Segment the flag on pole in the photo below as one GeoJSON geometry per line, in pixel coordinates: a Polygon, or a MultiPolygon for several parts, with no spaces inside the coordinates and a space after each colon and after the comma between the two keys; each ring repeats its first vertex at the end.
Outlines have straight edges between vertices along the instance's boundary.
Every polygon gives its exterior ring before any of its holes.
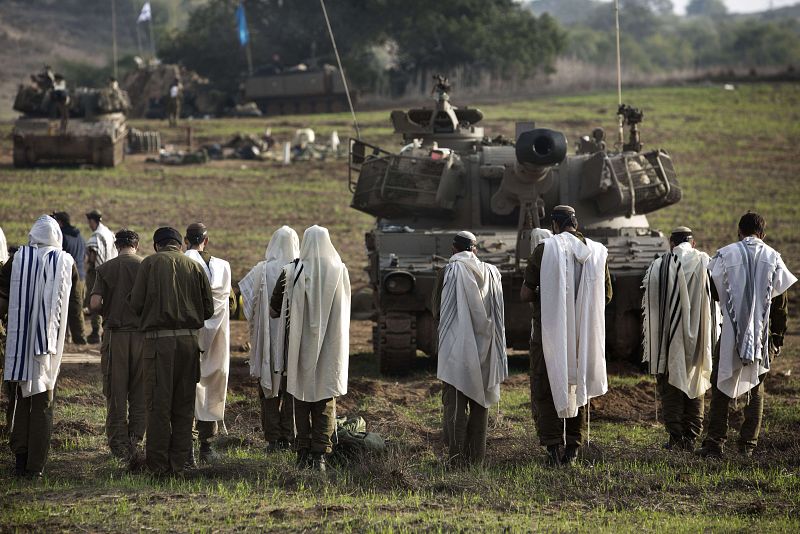
{"type": "Polygon", "coordinates": [[[241,46],[245,46],[249,41],[249,32],[247,26],[244,8],[244,6],[240,3],[237,8],[236,13],[236,18],[238,26],[239,41],[241,46]]]}
{"type": "Polygon", "coordinates": [[[148,1],[144,3],[144,4],[138,17],[137,22],[138,23],[149,21],[151,20],[151,9],[150,2],[148,1]]]}

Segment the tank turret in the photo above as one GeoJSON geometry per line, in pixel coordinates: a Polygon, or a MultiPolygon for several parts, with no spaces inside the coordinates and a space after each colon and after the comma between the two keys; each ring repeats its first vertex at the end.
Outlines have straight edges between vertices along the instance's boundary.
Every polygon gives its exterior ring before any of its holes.
{"type": "Polygon", "coordinates": [[[478,109],[454,107],[450,102],[447,79],[439,77],[436,82],[434,107],[391,112],[392,124],[403,139],[403,148],[395,152],[351,139],[350,184],[353,194],[352,207],[376,217],[376,227],[366,235],[370,280],[374,295],[374,345],[383,373],[401,373],[411,368],[418,349],[433,356],[436,352],[436,330],[429,306],[436,274],[451,255],[452,235],[465,228],[478,236],[478,255],[501,270],[506,304],[506,337],[512,348],[527,349],[530,332],[530,307],[517,298],[537,228],[549,228],[549,212],[556,204],[575,206],[583,233],[609,247],[609,267],[614,285],[614,298],[606,313],[610,356],[628,357],[637,353],[640,346],[640,281],[651,260],[668,248],[665,236],[649,227],[645,214],[677,202],[682,197],[670,156],[660,148],[643,154],[638,126],[644,114],[633,108],[619,108],[632,134],[619,152],[608,151],[601,128],[578,141],[575,155],[567,155],[568,143],[563,133],[526,123],[518,123],[516,139],[488,138],[478,124],[484,116],[478,109]]]}

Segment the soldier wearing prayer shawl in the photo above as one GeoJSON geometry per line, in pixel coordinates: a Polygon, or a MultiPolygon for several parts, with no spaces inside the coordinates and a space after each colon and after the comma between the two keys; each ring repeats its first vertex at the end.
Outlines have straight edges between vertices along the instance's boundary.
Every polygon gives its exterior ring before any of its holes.
{"type": "Polygon", "coordinates": [[[277,347],[286,347],[284,364],[279,358],[278,371],[286,371],[288,393],[293,395],[296,431],[297,466],[326,471],[325,455],[332,451],[332,438],[335,427],[335,398],[347,393],[349,353],[350,291],[349,273],[332,244],[327,229],[315,225],[305,230],[298,260],[287,265],[280,274],[271,298],[270,313],[273,318],[280,317],[277,347]]]}
{"type": "Polygon", "coordinates": [[[286,390],[286,375],[277,369],[283,368],[284,349],[277,347],[278,339],[279,319],[269,317],[270,298],[283,268],[299,256],[299,239],[296,232],[288,226],[281,226],[272,236],[266,249],[265,260],[258,263],[239,283],[243,301],[244,313],[249,323],[250,339],[250,375],[259,381],[258,389],[261,409],[261,421],[268,452],[290,448],[294,439],[294,423],[293,400],[286,390]]]}
{"type": "Polygon", "coordinates": [[[704,408],[704,394],[710,387],[712,348],[718,336],[718,325],[716,307],[711,297],[710,282],[707,269],[710,259],[708,255],[696,249],[691,229],[678,226],[670,236],[671,251],[653,261],[643,279],[644,296],[643,301],[643,362],[648,364],[649,372],[656,376],[665,427],[669,434],[669,440],[664,446],[669,450],[694,450],[695,441],[702,431],[704,408]]]}
{"type": "Polygon", "coordinates": [[[551,213],[553,236],[538,244],[529,258],[520,295],[522,301],[533,302],[530,360],[532,410],[540,441],[547,449],[548,460],[552,465],[573,464],[585,435],[587,422],[584,407],[592,397],[603,395],[608,390],[605,363],[605,305],[611,300],[612,292],[610,277],[606,264],[607,250],[603,245],[585,238],[577,230],[578,225],[574,209],[569,206],[556,206],[551,213]],[[562,444],[565,451],[560,455],[562,444]]]}
{"type": "Polygon", "coordinates": [[[739,241],[718,250],[708,266],[713,281],[712,296],[718,300],[723,314],[722,332],[714,353],[711,404],[708,417],[708,433],[702,447],[696,451],[700,456],[721,457],[727,437],[729,404],[731,400],[745,395],[747,400],[738,442],[739,453],[750,457],[757,444],[763,413],[763,381],[770,368],[770,358],[780,353],[786,328],[788,300],[785,291],[798,280],[786,267],[780,255],[763,241],[766,223],[760,215],[749,212],[740,218],[738,229],[739,241]]]}
{"type": "Polygon", "coordinates": [[[444,384],[442,395],[444,436],[449,447],[449,461],[455,463],[482,463],[485,456],[488,419],[488,408],[500,401],[500,385],[508,375],[504,322],[504,305],[500,272],[495,266],[480,261],[475,254],[477,241],[471,232],[461,231],[453,239],[453,254],[437,278],[432,306],[434,318],[438,320],[438,361],[437,376],[444,384]]]}
{"type": "MultiPolygon", "coordinates": [[[[11,423],[13,411],[13,403],[12,401],[14,389],[13,383],[4,383],[1,395],[6,396],[8,401],[6,411],[6,432],[11,423]]],[[[6,333],[5,326],[6,317],[4,313],[0,313],[0,362],[4,362],[5,346],[6,333]]],[[[7,262],[9,258],[7,242],[2,228],[0,228],[0,269],[7,262]]]]}
{"type": "Polygon", "coordinates": [[[229,301],[231,290],[231,270],[228,262],[210,255],[206,250],[208,243],[208,232],[204,223],[198,222],[188,226],[184,239],[187,248],[185,255],[191,258],[201,265],[210,283],[214,306],[214,315],[206,320],[199,332],[198,343],[201,351],[200,368],[200,379],[197,387],[195,407],[196,430],[200,444],[200,460],[208,462],[214,460],[217,456],[211,445],[211,439],[218,433],[218,422],[223,422],[230,362],[230,328],[229,301]]]}
{"type": "MultiPolygon", "coordinates": [[[[107,226],[102,223],[102,213],[95,209],[85,214],[92,233],[86,244],[87,271],[86,276],[86,288],[87,292],[85,306],[90,307],[91,291],[95,285],[97,268],[117,256],[117,251],[114,246],[115,236],[107,226]]],[[[102,316],[90,310],[92,331],[87,338],[88,343],[100,343],[100,327],[102,323],[102,316]]]]}
{"type": "Polygon", "coordinates": [[[34,224],[29,234],[29,245],[20,247],[0,271],[0,315],[8,314],[8,327],[5,356],[4,379],[14,384],[15,405],[10,438],[11,448],[15,455],[17,476],[41,477],[49,450],[54,404],[54,392],[59,371],[66,332],[70,290],[78,275],[73,258],[62,249],[62,235],[58,223],[51,217],[43,215],[34,224]]]}

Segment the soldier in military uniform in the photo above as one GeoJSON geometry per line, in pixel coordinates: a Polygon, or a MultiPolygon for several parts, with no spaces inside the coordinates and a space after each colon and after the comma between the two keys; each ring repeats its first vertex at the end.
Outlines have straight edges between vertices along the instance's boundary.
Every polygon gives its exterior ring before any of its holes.
{"type": "Polygon", "coordinates": [[[154,232],[153,240],[156,253],[142,260],[129,300],[132,309],[139,316],[139,328],[144,334],[143,356],[145,377],[145,398],[147,413],[146,465],[149,470],[157,474],[182,472],[190,458],[196,387],[200,377],[200,358],[197,332],[214,313],[214,308],[209,281],[201,266],[181,252],[181,234],[173,228],[163,227],[154,232]]]}
{"type": "Polygon", "coordinates": [[[180,110],[182,99],[183,88],[180,82],[176,77],[173,81],[169,88],[167,98],[167,111],[170,126],[177,126],[178,120],[180,117],[180,110]]]}
{"type": "MultiPolygon", "coordinates": [[[[586,420],[584,407],[579,407],[577,416],[563,419],[558,416],[554,403],[542,341],[542,304],[540,298],[540,279],[545,243],[539,243],[528,260],[520,295],[522,302],[532,302],[533,314],[530,344],[530,373],[531,407],[541,445],[547,447],[548,459],[554,465],[574,462],[577,455],[577,450],[583,442],[586,431],[586,420]],[[566,445],[563,457],[559,457],[559,446],[566,445]]],[[[578,238],[581,242],[586,243],[586,239],[577,229],[577,221],[574,208],[567,206],[556,206],[551,213],[554,234],[566,232],[578,238]]],[[[611,302],[612,288],[610,276],[606,265],[605,272],[605,303],[611,302]]]]}
{"type": "Polygon", "coordinates": [[[63,249],[73,257],[79,277],[72,287],[69,298],[69,308],[68,323],[70,335],[73,343],[80,345],[87,345],[83,312],[83,306],[86,290],[86,286],[84,265],[86,253],[86,244],[78,228],[72,225],[70,215],[66,212],[55,212],[51,215],[57,222],[62,232],[63,249]]]}
{"type": "Polygon", "coordinates": [[[132,288],[142,260],[136,253],[139,245],[139,235],[135,232],[123,229],[115,234],[115,246],[120,254],[97,268],[95,285],[91,291],[90,309],[103,317],[103,337],[101,347],[101,367],[103,375],[103,390],[107,405],[106,432],[109,447],[115,456],[127,460],[138,452],[145,433],[146,419],[142,362],[143,334],[138,331],[139,320],[126,299],[132,288]]]}

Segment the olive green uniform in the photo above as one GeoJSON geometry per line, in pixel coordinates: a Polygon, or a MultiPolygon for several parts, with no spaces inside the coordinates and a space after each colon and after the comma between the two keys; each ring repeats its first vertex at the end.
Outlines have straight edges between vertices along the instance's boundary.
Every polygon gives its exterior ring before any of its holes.
{"type": "Polygon", "coordinates": [[[677,445],[690,450],[702,431],[704,411],[704,395],[691,400],[682,390],[670,384],[668,373],[657,375],[657,392],[661,405],[662,415],[665,427],[669,435],[669,446],[677,445]]]}
{"type": "MultiPolygon", "coordinates": [[[[721,453],[727,440],[729,407],[731,399],[717,388],[720,349],[718,340],[713,353],[711,384],[711,403],[708,416],[708,432],[703,444],[704,448],[721,453]]],[[[746,394],[747,402],[743,410],[744,419],[739,432],[738,445],[739,451],[745,453],[752,453],[757,444],[763,416],[764,396],[764,384],[767,374],[763,374],[758,385],[754,387],[746,394]]],[[[777,349],[783,346],[784,336],[787,328],[788,310],[788,299],[787,292],[772,299],[769,318],[770,350],[777,349]]],[[[719,300],[715,285],[711,283],[713,300],[719,300]]]]}
{"type": "Polygon", "coordinates": [[[68,320],[68,326],[71,338],[73,343],[85,344],[86,342],[84,318],[83,311],[85,296],[85,282],[79,278],[72,286],[69,297],[68,320]]]}
{"type": "MultiPolygon", "coordinates": [[[[443,412],[442,428],[444,440],[448,447],[450,461],[469,463],[481,463],[485,457],[488,426],[488,409],[466,395],[450,384],[443,382],[442,396],[443,412]]],[[[437,274],[431,304],[432,313],[438,330],[438,326],[445,270],[443,267],[437,274]]]]}
{"type": "Polygon", "coordinates": [[[146,421],[142,359],[144,335],[138,331],[139,319],[126,300],[133,286],[142,260],[137,254],[124,254],[110,260],[97,268],[94,286],[91,293],[102,297],[103,336],[101,347],[101,367],[103,375],[103,391],[106,398],[107,415],[106,420],[106,433],[109,447],[115,456],[126,457],[131,453],[131,446],[140,443],[145,435],[146,421]]]}
{"type": "MultiPolygon", "coordinates": [[[[586,429],[585,407],[579,407],[577,417],[562,419],[558,417],[554,404],[542,344],[541,317],[542,312],[539,289],[541,264],[544,251],[544,243],[540,243],[534,250],[528,261],[524,276],[524,285],[534,293],[533,301],[532,328],[530,343],[530,381],[532,414],[537,427],[540,443],[545,446],[564,444],[568,446],[581,446],[586,429]]],[[[610,274],[606,264],[605,275],[605,285],[606,305],[610,302],[613,294],[610,274]]],[[[584,243],[585,239],[580,232],[570,232],[584,243]]]]}
{"type": "MultiPolygon", "coordinates": [[[[335,428],[335,398],[324,399],[314,402],[305,402],[292,397],[296,434],[295,441],[296,449],[300,451],[307,450],[313,453],[320,453],[329,454],[332,450],[332,438],[335,428]]],[[[285,271],[282,271],[277,281],[270,300],[270,307],[272,311],[281,311],[286,284],[285,271]]],[[[282,413],[281,418],[288,417],[288,412],[284,417],[282,413]]]]}
{"type": "Polygon", "coordinates": [[[293,397],[286,392],[286,377],[283,376],[281,382],[279,395],[267,399],[260,384],[258,388],[261,411],[261,422],[264,435],[265,441],[272,443],[284,440],[290,442],[294,441],[294,420],[293,397]]]}
{"type": "Polygon", "coordinates": [[[210,284],[201,267],[193,260],[182,253],[178,247],[169,247],[142,260],[129,300],[131,307],[139,315],[139,328],[145,336],[143,349],[145,396],[147,415],[146,466],[152,471],[158,473],[181,472],[189,459],[192,447],[192,423],[194,418],[195,390],[200,377],[200,367],[197,331],[214,312],[210,284]]]}
{"type": "MultiPolygon", "coordinates": [[[[97,279],[97,267],[92,263],[88,261],[87,266],[86,282],[84,292],[84,299],[83,306],[89,307],[90,298],[97,279]]],[[[96,336],[100,336],[100,330],[103,322],[103,318],[100,313],[90,311],[90,322],[91,326],[90,339],[96,336]]]]}
{"type": "MultiPolygon", "coordinates": [[[[8,426],[13,421],[9,441],[13,454],[27,456],[26,471],[34,473],[39,473],[43,470],[49,451],[52,428],[55,397],[57,383],[52,390],[32,395],[28,397],[23,397],[21,387],[16,382],[4,382],[4,389],[9,397],[9,404],[6,414],[8,426]]],[[[9,302],[13,256],[0,269],[0,298],[9,302]]],[[[77,268],[73,262],[72,273],[72,283],[75,284],[79,278],[77,268]]]]}

